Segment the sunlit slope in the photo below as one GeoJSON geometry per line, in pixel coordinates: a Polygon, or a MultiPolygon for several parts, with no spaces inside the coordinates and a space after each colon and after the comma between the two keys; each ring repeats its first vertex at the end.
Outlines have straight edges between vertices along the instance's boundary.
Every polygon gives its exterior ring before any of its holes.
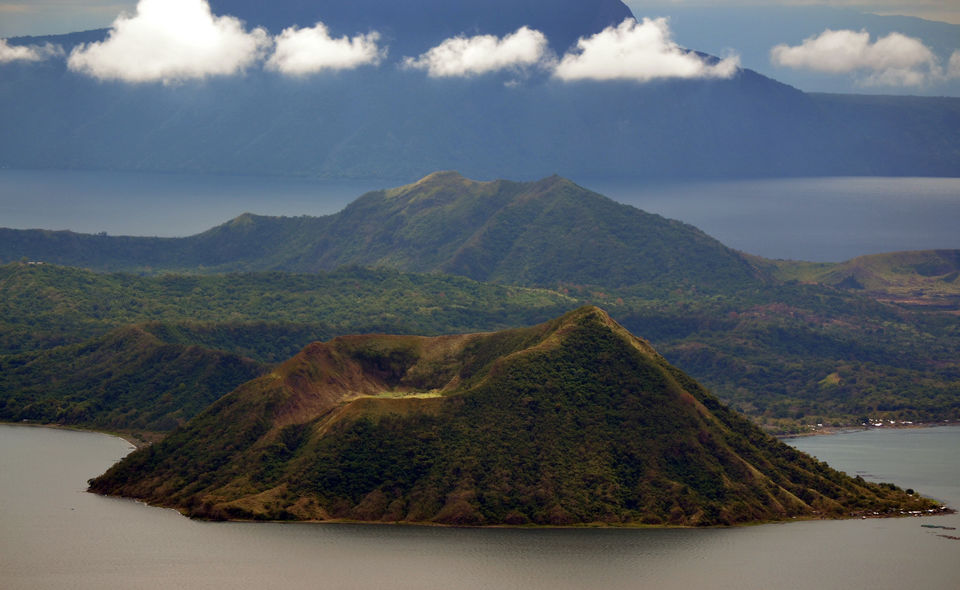
{"type": "Polygon", "coordinates": [[[723,405],[596,307],[585,307],[536,327],[493,333],[429,338],[401,336],[351,336],[313,344],[268,375],[241,386],[160,443],[130,456],[90,484],[95,492],[135,497],[200,517],[431,522],[451,524],[572,524],[593,522],[704,525],[809,516],[843,516],[863,512],[895,513],[904,509],[932,509],[933,504],[895,489],[849,478],[771,438],[723,405]]]}
{"type": "Polygon", "coordinates": [[[774,273],[782,278],[823,284],[854,292],[867,293],[876,298],[904,305],[960,309],[960,250],[943,250],[906,251],[863,256],[841,263],[808,263],[785,261],[776,261],[774,273]]]}

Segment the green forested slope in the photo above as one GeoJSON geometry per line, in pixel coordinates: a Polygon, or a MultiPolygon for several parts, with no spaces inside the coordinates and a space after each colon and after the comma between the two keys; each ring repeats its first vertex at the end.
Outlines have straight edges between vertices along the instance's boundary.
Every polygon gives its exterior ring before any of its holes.
{"type": "Polygon", "coordinates": [[[66,424],[113,430],[136,430],[165,431],[192,417],[222,395],[265,371],[265,365],[232,353],[208,349],[199,346],[167,343],[137,326],[118,328],[103,336],[84,343],[58,347],[51,350],[0,357],[0,420],[66,424]]]}
{"type": "Polygon", "coordinates": [[[696,377],[726,402],[780,431],[794,431],[798,424],[861,424],[869,417],[909,421],[960,420],[960,323],[954,313],[905,309],[841,290],[815,285],[783,284],[733,296],[706,298],[680,294],[670,300],[610,296],[591,299],[608,307],[617,319],[634,332],[647,335],[670,361],[696,377]]]}
{"type": "MultiPolygon", "coordinates": [[[[122,325],[145,322],[227,324],[300,324],[316,338],[351,332],[435,333],[494,329],[536,322],[576,305],[574,300],[555,292],[487,284],[453,276],[406,274],[387,270],[343,269],[335,272],[306,274],[272,273],[240,273],[220,275],[169,275],[145,277],[119,273],[104,274],[50,265],[13,264],[0,267],[0,353],[14,353],[81,341],[122,325]]],[[[194,334],[181,341],[205,343],[233,350],[242,345],[250,356],[271,362],[286,358],[311,340],[276,347],[277,328],[270,328],[263,337],[256,334],[217,337],[211,325],[208,335],[194,334]]],[[[289,327],[291,334],[304,328],[289,327]]]]}
{"type": "Polygon", "coordinates": [[[772,274],[780,278],[829,285],[853,292],[860,292],[875,298],[901,305],[933,309],[960,310],[960,250],[924,250],[885,253],[863,256],[840,263],[815,263],[788,261],[757,261],[758,265],[768,267],[772,274]]]}

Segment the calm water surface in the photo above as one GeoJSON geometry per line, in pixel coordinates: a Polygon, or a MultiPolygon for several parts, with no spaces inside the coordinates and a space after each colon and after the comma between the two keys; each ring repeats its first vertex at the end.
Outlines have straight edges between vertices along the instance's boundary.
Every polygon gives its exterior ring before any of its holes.
{"type": "Polygon", "coordinates": [[[70,230],[85,233],[107,232],[112,235],[134,235],[171,237],[193,235],[225,222],[245,212],[274,216],[323,215],[335,213],[365,192],[404,184],[410,181],[336,181],[302,178],[102,171],[38,170],[0,169],[0,228],[70,230]]]}
{"type": "Polygon", "coordinates": [[[692,224],[732,248],[770,258],[837,262],[868,254],[897,251],[960,247],[960,178],[836,177],[695,182],[638,185],[634,183],[584,182],[583,186],[644,210],[692,224]]]}
{"type": "MultiPolygon", "coordinates": [[[[865,254],[903,250],[960,247],[960,178],[864,178],[822,178],[660,183],[615,183],[601,180],[575,179],[580,185],[638,208],[692,224],[731,247],[765,257],[837,262],[865,254]]],[[[269,215],[323,215],[335,213],[366,191],[402,185],[416,180],[334,181],[304,178],[222,176],[125,172],[0,170],[0,227],[62,229],[91,233],[103,231],[113,235],[184,236],[199,233],[245,212],[269,215]]]]}
{"type": "MultiPolygon", "coordinates": [[[[171,511],[84,493],[85,482],[131,450],[127,442],[106,435],[0,425],[0,588],[266,588],[399,589],[502,588],[563,590],[585,588],[914,588],[955,590],[960,576],[960,541],[947,540],[920,523],[960,526],[957,515],[917,519],[805,522],[710,530],[604,530],[460,529],[350,525],[210,523],[190,521],[171,511]]],[[[893,481],[960,505],[960,427],[867,432],[795,440],[794,445],[854,474],[893,481]]]]}

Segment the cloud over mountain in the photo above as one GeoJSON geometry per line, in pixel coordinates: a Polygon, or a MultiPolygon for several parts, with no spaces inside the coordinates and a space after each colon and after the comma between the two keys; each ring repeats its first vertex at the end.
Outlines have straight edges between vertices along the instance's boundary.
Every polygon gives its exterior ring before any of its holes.
{"type": "Polygon", "coordinates": [[[416,58],[407,57],[403,62],[405,67],[426,70],[431,77],[459,77],[483,74],[501,70],[529,67],[549,60],[548,42],[546,36],[541,32],[524,26],[516,31],[501,38],[493,35],[479,35],[471,37],[460,36],[447,39],[416,58]]]}
{"type": "MultiPolygon", "coordinates": [[[[71,52],[67,64],[72,70],[104,80],[118,80],[131,83],[154,82],[175,82],[241,73],[254,66],[292,76],[302,76],[330,70],[341,70],[379,64],[386,59],[387,49],[380,46],[381,34],[376,30],[350,37],[333,37],[324,21],[307,28],[289,26],[274,38],[259,26],[248,31],[244,22],[234,16],[213,14],[209,0],[139,0],[135,13],[118,16],[104,41],[80,45],[71,52]]],[[[630,17],[597,33],[580,37],[575,48],[558,60],[545,33],[527,25],[501,37],[490,34],[449,37],[418,56],[402,58],[398,64],[405,69],[424,70],[431,77],[468,77],[506,70],[524,70],[537,67],[565,81],[625,79],[641,82],[663,78],[729,78],[739,70],[738,57],[716,60],[685,49],[674,42],[666,19],[644,19],[641,23],[630,17]]],[[[9,49],[9,55],[29,55],[23,49],[9,49]]]]}
{"type": "Polygon", "coordinates": [[[135,15],[121,15],[114,22],[106,40],[79,46],[69,55],[68,64],[71,69],[102,79],[115,79],[129,82],[176,81],[239,73],[257,61],[271,42],[265,30],[258,28],[248,32],[240,20],[229,16],[214,16],[206,0],[140,0],[135,15]]]}
{"type": "Polygon", "coordinates": [[[314,27],[301,29],[296,27],[286,28],[276,39],[274,52],[266,64],[267,68],[289,75],[305,75],[328,70],[350,69],[364,65],[377,65],[386,56],[386,49],[381,49],[378,45],[380,34],[376,32],[349,37],[332,38],[326,26],[321,22],[317,22],[314,27]]]}
{"type": "Polygon", "coordinates": [[[919,86],[938,78],[954,75],[953,58],[946,72],[940,65],[933,51],[918,39],[894,32],[872,42],[868,31],[836,30],[827,29],[818,35],[807,38],[800,45],[792,46],[781,44],[771,48],[771,61],[774,65],[837,74],[862,74],[861,84],[870,85],[903,86],[919,86]]]}
{"type": "Polygon", "coordinates": [[[557,66],[554,75],[564,80],[580,80],[584,79],[603,80],[624,79],[642,82],[660,78],[729,78],[735,74],[739,66],[739,58],[731,57],[712,63],[695,53],[683,49],[672,40],[667,20],[663,18],[654,19],[644,18],[641,23],[627,18],[616,27],[609,27],[593,36],[579,39],[576,50],[566,54],[557,66]]]}
{"type": "Polygon", "coordinates": [[[16,61],[41,61],[51,57],[62,56],[64,52],[61,46],[48,43],[42,45],[30,45],[22,46],[18,45],[10,46],[6,39],[0,39],[0,63],[4,63],[16,61]]]}

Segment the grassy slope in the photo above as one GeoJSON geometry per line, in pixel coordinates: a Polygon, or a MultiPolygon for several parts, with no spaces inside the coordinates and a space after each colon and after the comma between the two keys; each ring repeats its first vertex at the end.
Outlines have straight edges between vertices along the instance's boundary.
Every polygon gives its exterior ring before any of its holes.
{"type": "Polygon", "coordinates": [[[269,375],[240,387],[158,445],[134,454],[91,483],[93,491],[137,497],[203,517],[266,518],[333,518],[461,524],[571,524],[588,522],[706,525],[806,516],[842,516],[854,512],[929,508],[933,505],[894,488],[854,480],[774,440],[731,411],[599,310],[588,306],[536,327],[493,334],[431,338],[403,337],[349,337],[311,346],[269,375]],[[409,394],[431,392],[426,399],[409,394]]]}
{"type": "Polygon", "coordinates": [[[904,305],[960,311],[960,250],[927,250],[889,253],[863,256],[838,264],[777,261],[772,270],[781,279],[825,284],[852,291],[865,292],[878,299],[904,305]]]}

